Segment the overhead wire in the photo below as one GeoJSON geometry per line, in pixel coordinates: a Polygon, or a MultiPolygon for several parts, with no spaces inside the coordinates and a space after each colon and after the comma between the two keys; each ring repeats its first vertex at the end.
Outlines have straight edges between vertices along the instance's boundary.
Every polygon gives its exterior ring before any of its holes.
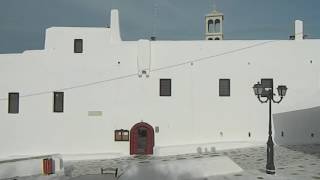
{"type": "Polygon", "coordinates": [[[277,41],[278,40],[270,40],[272,41],[267,41],[244,47],[240,48],[239,48],[232,50],[217,54],[203,57],[195,59],[185,61],[185,62],[180,63],[167,66],[156,68],[149,71],[151,72],[157,71],[161,70],[168,69],[184,65],[188,64],[202,61],[209,60],[212,58],[214,58],[230,54],[241,51],[252,48],[266,44],[277,41]]]}
{"type": "MultiPolygon", "coordinates": [[[[283,41],[281,40],[272,40],[268,41],[265,41],[248,46],[231,50],[213,55],[198,58],[185,61],[185,62],[175,64],[161,67],[152,69],[151,68],[150,72],[154,72],[177,67],[185,65],[192,63],[204,61],[208,60],[212,60],[215,58],[234,53],[242,51],[260,46],[271,43],[279,41],[283,41]]],[[[139,74],[137,73],[131,73],[133,74],[129,74],[112,78],[82,84],[63,88],[52,90],[44,91],[33,93],[23,95],[19,96],[22,98],[27,97],[37,96],[45,94],[48,94],[57,91],[66,91],[74,89],[82,88],[92,86],[99,84],[106,83],[119,80],[125,79],[131,77],[137,76],[139,74]]],[[[8,98],[0,98],[0,101],[8,100],[8,98]]],[[[299,32],[298,34],[294,34],[296,35],[300,34],[299,32]]]]}
{"type": "MultiPolygon", "coordinates": [[[[84,87],[93,86],[97,84],[99,84],[113,81],[118,80],[125,79],[131,77],[136,76],[139,74],[137,73],[132,73],[134,74],[130,74],[116,77],[99,81],[92,82],[78,85],[69,87],[63,88],[52,90],[38,92],[24,95],[19,96],[22,98],[25,97],[37,96],[45,94],[48,94],[57,91],[65,91],[80,88],[84,87]]],[[[0,101],[7,100],[9,99],[7,98],[0,98],[0,101]]]]}

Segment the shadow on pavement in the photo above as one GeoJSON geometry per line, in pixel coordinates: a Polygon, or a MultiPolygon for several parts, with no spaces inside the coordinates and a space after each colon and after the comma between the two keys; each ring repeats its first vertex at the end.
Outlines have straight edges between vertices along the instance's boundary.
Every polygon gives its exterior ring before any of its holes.
{"type": "Polygon", "coordinates": [[[320,144],[314,144],[310,145],[291,145],[281,146],[291,150],[301,152],[305,154],[307,154],[315,156],[318,158],[320,158],[320,144]]]}

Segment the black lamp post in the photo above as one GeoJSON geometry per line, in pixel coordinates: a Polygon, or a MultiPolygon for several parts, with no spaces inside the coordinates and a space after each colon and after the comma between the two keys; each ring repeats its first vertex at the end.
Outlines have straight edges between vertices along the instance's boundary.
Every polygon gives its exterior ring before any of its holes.
{"type": "Polygon", "coordinates": [[[284,85],[279,85],[277,88],[278,94],[280,98],[278,101],[274,100],[275,93],[274,95],[273,90],[273,79],[261,79],[261,83],[259,82],[253,86],[253,88],[254,92],[258,99],[261,103],[267,103],[269,100],[269,134],[267,144],[267,158],[266,173],[269,174],[275,174],[274,155],[274,143],[272,137],[272,130],[271,111],[271,104],[272,102],[276,103],[280,103],[285,95],[286,95],[287,87],[284,85]],[[260,98],[263,97],[267,99],[263,100],[260,98]]]}

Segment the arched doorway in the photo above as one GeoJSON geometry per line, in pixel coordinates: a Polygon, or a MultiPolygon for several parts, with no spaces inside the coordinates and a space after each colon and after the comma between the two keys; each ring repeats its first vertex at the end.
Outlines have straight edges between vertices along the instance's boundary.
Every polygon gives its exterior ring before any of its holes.
{"type": "Polygon", "coordinates": [[[144,155],[153,154],[154,140],[154,132],[153,127],[146,123],[142,122],[140,123],[138,123],[133,126],[130,131],[130,153],[131,155],[135,154],[139,154],[144,155]]]}

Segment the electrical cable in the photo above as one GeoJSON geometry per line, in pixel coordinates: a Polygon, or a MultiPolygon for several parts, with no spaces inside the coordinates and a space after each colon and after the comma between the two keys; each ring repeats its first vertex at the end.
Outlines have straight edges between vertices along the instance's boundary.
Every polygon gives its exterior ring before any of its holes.
{"type": "MultiPolygon", "coordinates": [[[[267,44],[279,41],[283,41],[281,40],[273,40],[269,41],[266,41],[258,43],[248,46],[231,50],[213,55],[194,59],[185,61],[185,62],[180,63],[162,67],[151,69],[150,72],[154,72],[172,68],[185,65],[196,62],[199,62],[207,60],[212,60],[215,58],[230,54],[231,54],[249,49],[267,44]]],[[[57,91],[65,91],[80,88],[92,86],[99,84],[125,79],[131,77],[136,76],[139,74],[137,73],[132,73],[134,74],[130,74],[116,77],[108,79],[92,82],[63,88],[39,92],[23,95],[19,96],[22,98],[27,97],[37,96],[39,95],[48,94],[57,91]]],[[[8,98],[0,98],[0,101],[4,101],[9,99],[8,98]]]]}

